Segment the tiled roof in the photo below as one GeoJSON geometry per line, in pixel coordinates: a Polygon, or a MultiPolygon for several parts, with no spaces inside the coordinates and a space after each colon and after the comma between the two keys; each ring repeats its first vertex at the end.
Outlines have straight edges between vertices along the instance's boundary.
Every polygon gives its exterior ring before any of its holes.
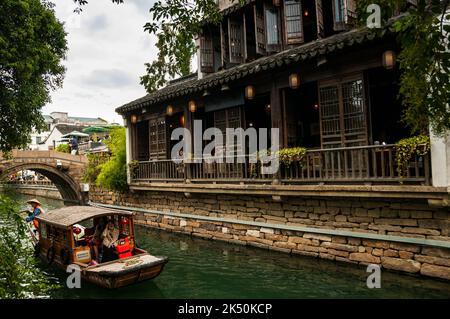
{"type": "Polygon", "coordinates": [[[234,81],[248,76],[288,65],[292,63],[296,63],[343,49],[344,48],[374,40],[375,38],[384,36],[388,30],[388,28],[382,31],[376,31],[365,28],[360,29],[355,29],[344,33],[340,33],[327,38],[318,40],[268,56],[262,57],[256,60],[204,76],[202,79],[193,78],[177,83],[172,83],[161,89],[129,103],[117,108],[116,112],[120,114],[138,109],[186,95],[200,92],[206,89],[234,81]]]}

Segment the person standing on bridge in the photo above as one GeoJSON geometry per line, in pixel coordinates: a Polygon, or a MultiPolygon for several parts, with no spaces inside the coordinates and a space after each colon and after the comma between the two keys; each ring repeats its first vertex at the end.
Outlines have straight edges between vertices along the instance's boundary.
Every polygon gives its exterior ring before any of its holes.
{"type": "Polygon", "coordinates": [[[37,216],[41,214],[44,214],[45,212],[42,207],[41,203],[36,199],[32,199],[27,201],[27,203],[31,205],[33,210],[31,214],[24,220],[27,222],[33,222],[34,225],[37,230],[39,228],[39,224],[37,220],[36,219],[37,216]]]}
{"type": "Polygon", "coordinates": [[[78,153],[78,141],[76,137],[75,137],[70,140],[71,154],[73,155],[77,155],[78,153]]]}

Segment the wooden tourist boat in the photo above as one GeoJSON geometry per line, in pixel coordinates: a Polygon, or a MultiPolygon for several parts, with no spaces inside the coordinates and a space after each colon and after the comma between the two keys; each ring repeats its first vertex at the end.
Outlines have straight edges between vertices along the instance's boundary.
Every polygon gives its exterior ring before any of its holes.
{"type": "Polygon", "coordinates": [[[169,258],[153,256],[144,250],[137,247],[135,240],[135,233],[133,219],[133,213],[106,209],[89,206],[70,206],[50,211],[36,218],[39,223],[38,231],[30,229],[35,245],[35,253],[45,262],[65,270],[69,265],[74,264],[80,266],[82,279],[106,288],[117,288],[154,278],[160,274],[169,258]],[[114,260],[95,264],[93,260],[92,236],[101,220],[105,223],[112,220],[119,233],[117,244],[114,250],[114,260]],[[84,231],[80,234],[76,234],[80,229],[84,231]]]}

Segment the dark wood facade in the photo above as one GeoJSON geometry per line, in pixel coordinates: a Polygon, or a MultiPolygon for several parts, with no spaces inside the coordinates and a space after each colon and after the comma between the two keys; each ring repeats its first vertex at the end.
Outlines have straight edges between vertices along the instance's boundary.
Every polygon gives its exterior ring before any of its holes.
{"type": "MultiPolygon", "coordinates": [[[[386,69],[382,66],[382,52],[399,50],[394,37],[387,32],[382,36],[374,36],[367,30],[353,30],[356,4],[352,0],[280,1],[278,7],[271,1],[260,0],[229,10],[220,26],[205,26],[203,34],[199,36],[200,77],[193,76],[175,81],[162,90],[119,108],[118,112],[129,118],[137,114],[137,123],[131,124],[132,158],[141,162],[133,179],[140,182],[167,181],[266,182],[274,179],[284,182],[352,182],[396,182],[400,180],[396,170],[394,143],[408,134],[400,121],[402,104],[397,100],[399,72],[398,68],[386,69]],[[277,176],[262,176],[259,168],[249,163],[218,164],[174,163],[170,160],[170,152],[174,143],[170,138],[172,130],[181,126],[191,129],[194,120],[202,120],[204,130],[209,127],[226,128],[280,128],[280,147],[307,147],[306,163],[299,167],[282,168],[277,176]],[[298,88],[291,88],[288,78],[294,74],[299,76],[300,84],[298,88]],[[244,98],[244,89],[251,85],[256,93],[253,99],[244,98]],[[195,112],[191,112],[188,107],[190,100],[196,103],[195,112]]],[[[406,181],[425,184],[430,182],[428,157],[412,159],[406,181]]]]}

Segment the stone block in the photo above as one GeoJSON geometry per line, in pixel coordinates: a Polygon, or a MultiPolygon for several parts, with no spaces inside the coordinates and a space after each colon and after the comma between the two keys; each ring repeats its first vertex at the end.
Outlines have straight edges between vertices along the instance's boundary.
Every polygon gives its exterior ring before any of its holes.
{"type": "Polygon", "coordinates": [[[411,219],[404,219],[386,218],[381,218],[373,220],[375,223],[381,225],[385,225],[404,226],[417,226],[417,220],[411,219]]]}
{"type": "Polygon", "coordinates": [[[435,265],[427,264],[423,264],[421,268],[420,272],[422,275],[440,278],[448,280],[450,280],[450,267],[439,266],[435,265]]]}
{"type": "Polygon", "coordinates": [[[411,273],[415,273],[419,272],[421,268],[421,264],[419,262],[412,260],[401,259],[397,258],[387,257],[381,257],[382,265],[385,268],[394,270],[407,272],[411,273]]]}
{"type": "Polygon", "coordinates": [[[422,255],[417,255],[417,253],[414,257],[414,259],[422,263],[425,263],[430,264],[443,266],[450,267],[450,259],[438,257],[422,255]]]}
{"type": "Polygon", "coordinates": [[[437,257],[450,259],[450,249],[434,247],[423,247],[422,250],[422,255],[427,255],[437,257]]]}
{"type": "Polygon", "coordinates": [[[327,241],[331,242],[332,239],[331,236],[327,235],[313,234],[307,233],[303,235],[304,238],[309,239],[316,239],[322,241],[327,241]]]}
{"type": "Polygon", "coordinates": [[[256,230],[247,230],[246,233],[247,236],[254,237],[260,237],[260,231],[256,230]]]}
{"type": "Polygon", "coordinates": [[[412,211],[411,214],[411,218],[420,219],[426,219],[431,218],[433,217],[433,213],[430,211],[412,211]]]}
{"type": "Polygon", "coordinates": [[[388,250],[384,250],[384,251],[383,255],[387,257],[399,257],[399,254],[397,250],[389,249],[388,250]]]}
{"type": "Polygon", "coordinates": [[[373,256],[372,254],[366,253],[351,253],[349,257],[350,260],[356,261],[364,263],[373,264],[379,264],[381,260],[380,261],[380,257],[373,256]]]}
{"type": "Polygon", "coordinates": [[[358,247],[356,246],[346,244],[342,244],[330,242],[322,242],[321,247],[337,250],[349,252],[356,252],[358,251],[358,247]]]}
{"type": "Polygon", "coordinates": [[[298,244],[311,245],[312,243],[313,242],[309,239],[308,239],[301,237],[295,236],[291,236],[288,238],[288,242],[290,242],[298,244]]]}

